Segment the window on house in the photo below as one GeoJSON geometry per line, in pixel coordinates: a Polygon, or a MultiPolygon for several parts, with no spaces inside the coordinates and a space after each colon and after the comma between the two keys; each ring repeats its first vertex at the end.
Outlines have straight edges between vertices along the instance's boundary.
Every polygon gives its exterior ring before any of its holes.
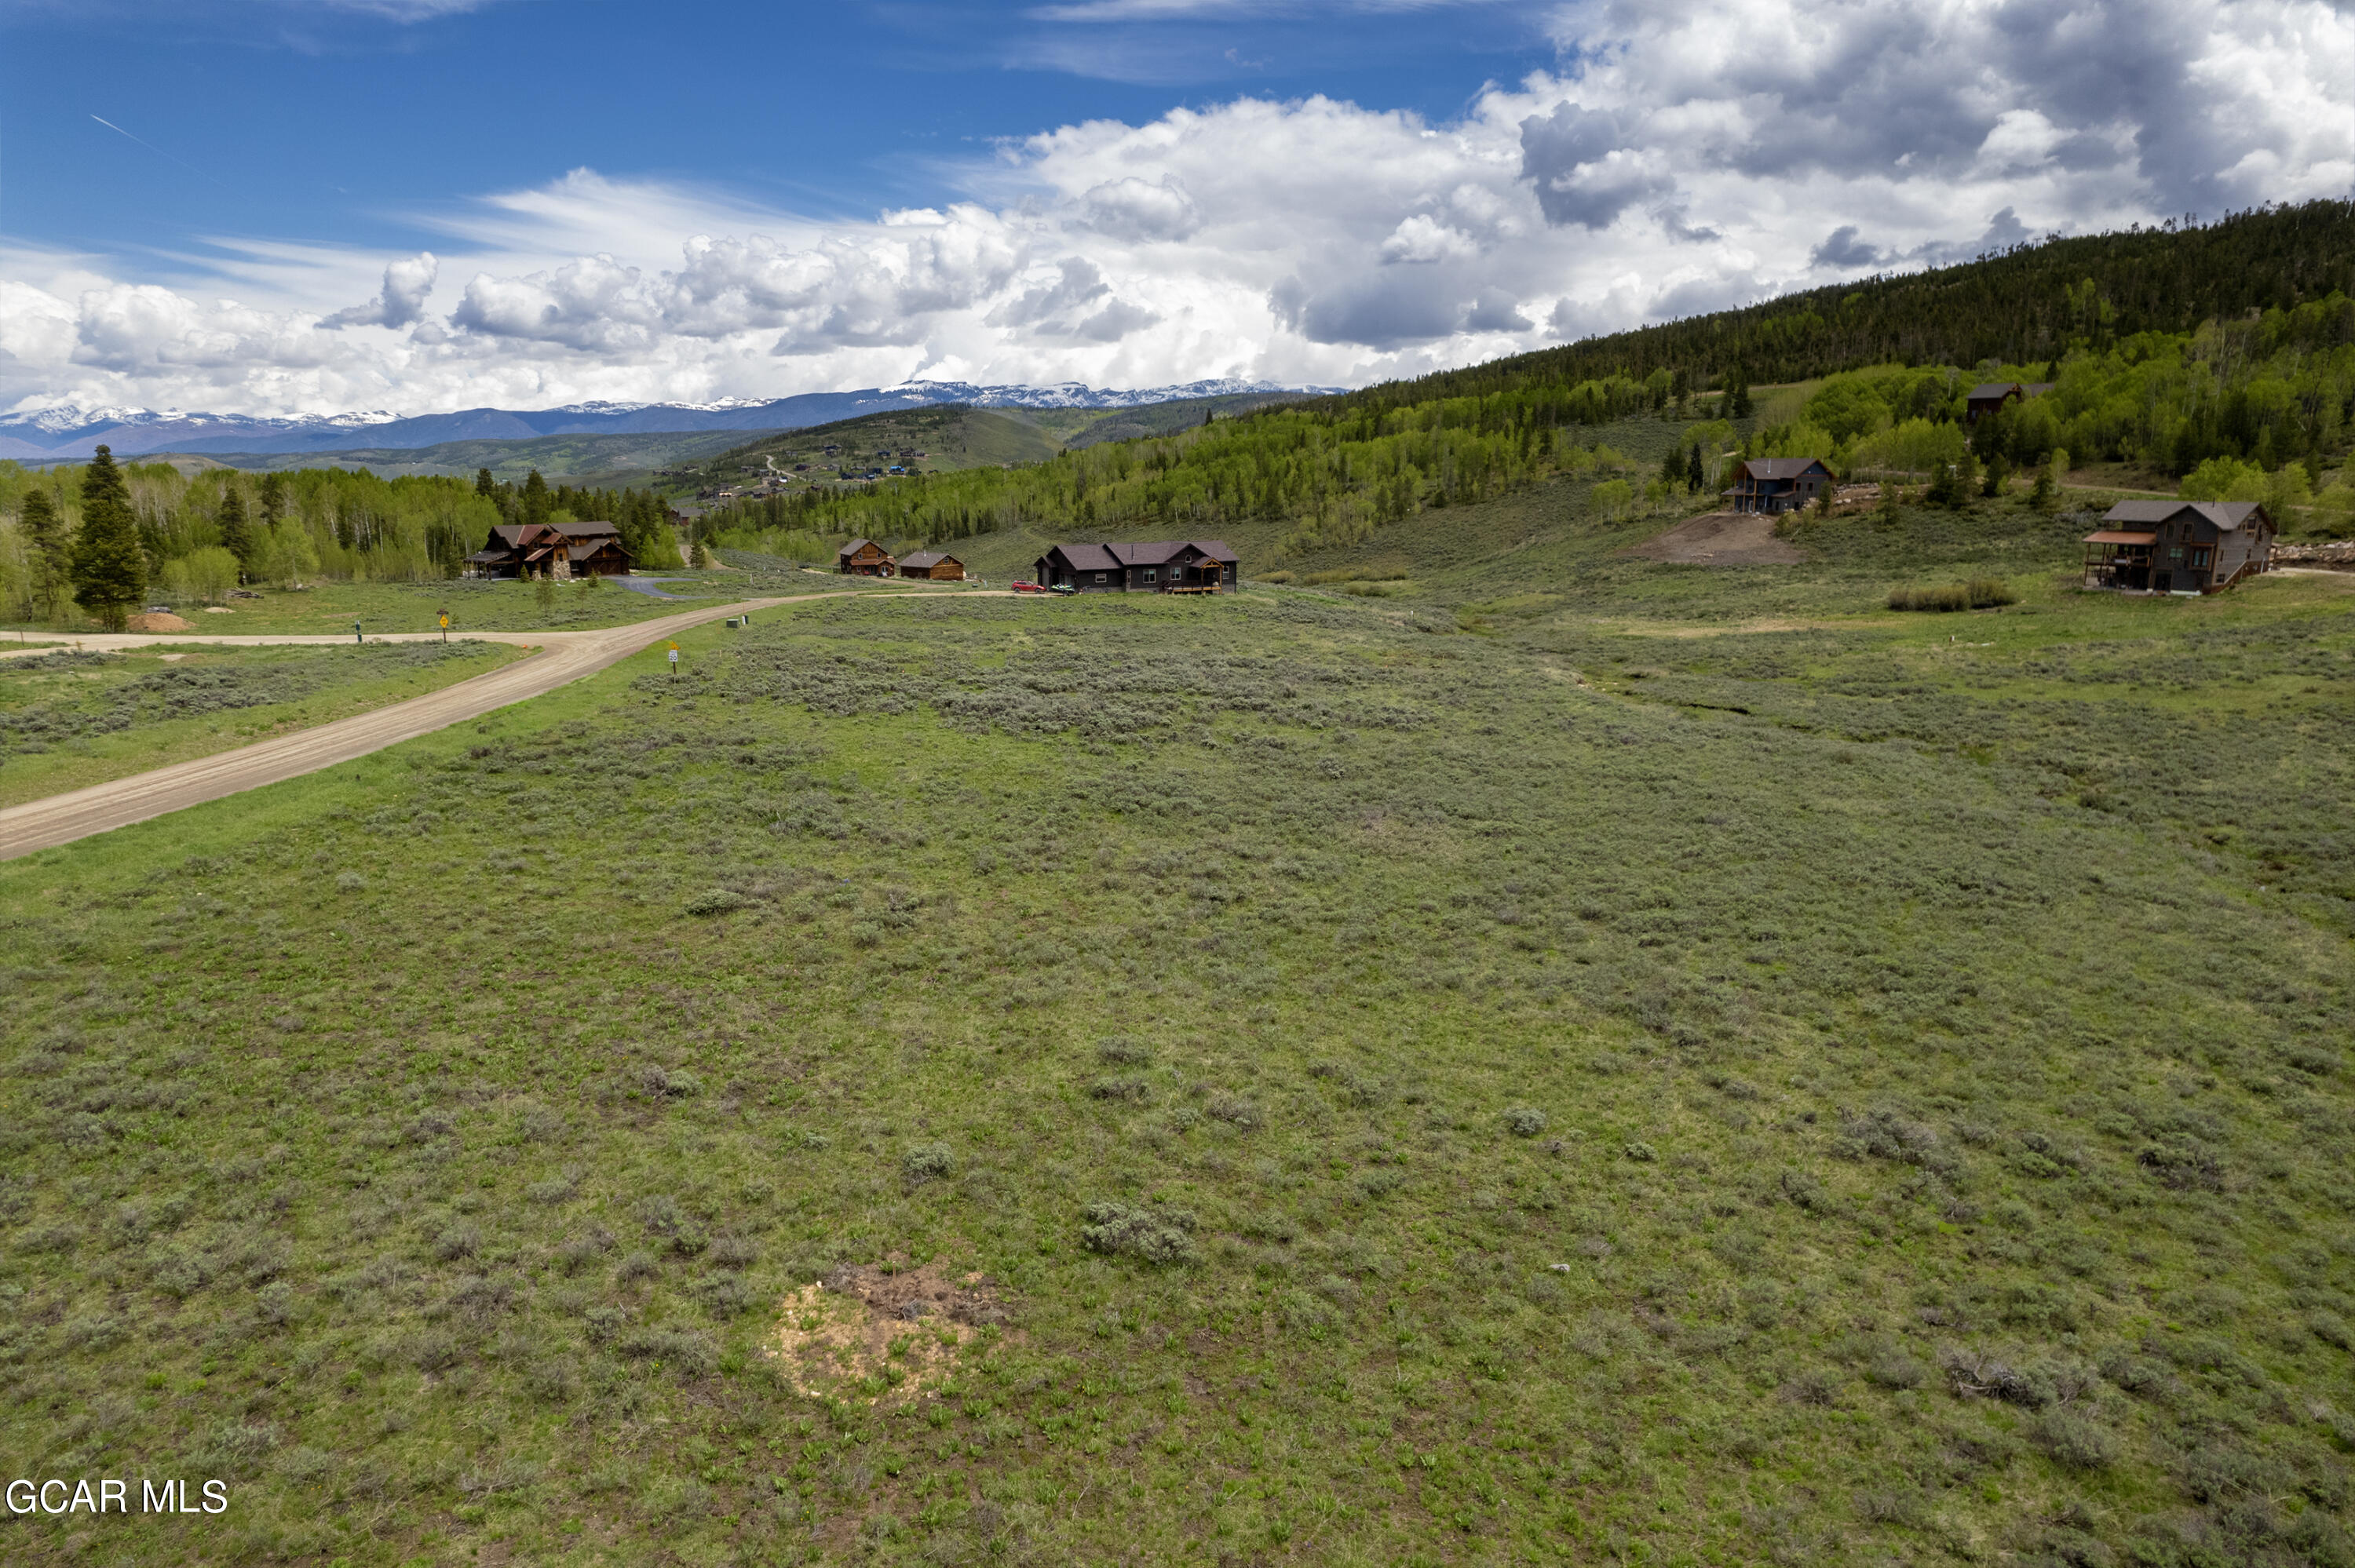
{"type": "Polygon", "coordinates": [[[1094,581],[1099,584],[1105,584],[1108,579],[1107,573],[1099,572],[1094,575],[1094,581]]]}
{"type": "Polygon", "coordinates": [[[1156,581],[1156,574],[1154,568],[1145,568],[1143,575],[1143,581],[1149,583],[1156,581]]]}

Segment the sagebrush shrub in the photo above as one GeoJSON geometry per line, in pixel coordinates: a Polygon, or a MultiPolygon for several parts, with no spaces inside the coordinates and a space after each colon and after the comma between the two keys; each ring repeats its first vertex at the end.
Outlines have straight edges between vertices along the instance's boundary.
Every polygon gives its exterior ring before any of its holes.
{"type": "Polygon", "coordinates": [[[911,1186],[948,1177],[955,1169],[953,1152],[943,1144],[935,1142],[911,1148],[902,1155],[901,1173],[911,1186]]]}
{"type": "Polygon", "coordinates": [[[2089,1471],[2105,1468],[2115,1462],[2118,1450],[2117,1440],[2110,1429],[2073,1412],[2057,1408],[2041,1411],[2028,1426],[2030,1439],[2057,1463],[2070,1469],[2089,1471]]]}
{"type": "Polygon", "coordinates": [[[1082,1232],[1082,1244],[1090,1250],[1112,1255],[1131,1255],[1155,1265],[1188,1265],[1199,1260],[1192,1234],[1197,1223],[1191,1213],[1179,1210],[1158,1211],[1106,1201],[1088,1205],[1082,1232]]]}
{"type": "Polygon", "coordinates": [[[1527,1106],[1516,1106],[1505,1111],[1502,1118],[1507,1130],[1516,1137],[1533,1138],[1544,1131],[1548,1125],[1548,1118],[1544,1112],[1527,1106]]]}

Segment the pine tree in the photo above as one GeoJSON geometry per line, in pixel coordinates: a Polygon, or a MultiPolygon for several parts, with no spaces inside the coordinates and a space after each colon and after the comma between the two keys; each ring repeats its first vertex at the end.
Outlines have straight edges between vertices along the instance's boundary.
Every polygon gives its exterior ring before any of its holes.
{"type": "Polygon", "coordinates": [[[541,524],[547,522],[553,509],[553,499],[543,477],[535,468],[529,473],[522,491],[519,508],[519,521],[527,524],[541,524]]]}
{"type": "Polygon", "coordinates": [[[259,520],[263,526],[274,528],[284,515],[284,482],[282,475],[273,472],[263,477],[259,487],[258,503],[259,520]]]}
{"type": "Polygon", "coordinates": [[[475,493],[486,499],[496,501],[498,487],[490,469],[485,466],[478,469],[475,483],[475,493]]]}
{"type": "Polygon", "coordinates": [[[106,445],[100,445],[83,474],[81,489],[82,519],[70,553],[75,600],[99,619],[108,630],[121,631],[132,609],[143,599],[146,586],[146,561],[138,541],[136,525],[126,484],[106,445]]]}
{"type": "Polygon", "coordinates": [[[240,582],[250,575],[255,551],[255,541],[248,525],[246,511],[240,486],[232,480],[225,483],[217,521],[222,546],[238,558],[240,582]]]}
{"type": "Polygon", "coordinates": [[[1685,476],[1689,491],[1698,493],[1706,487],[1707,474],[1700,446],[1696,443],[1688,449],[1689,458],[1685,476]]]}
{"type": "Polygon", "coordinates": [[[70,581],[70,543],[66,528],[48,491],[37,486],[26,493],[19,522],[27,542],[33,597],[43,619],[54,620],[70,581]]]}

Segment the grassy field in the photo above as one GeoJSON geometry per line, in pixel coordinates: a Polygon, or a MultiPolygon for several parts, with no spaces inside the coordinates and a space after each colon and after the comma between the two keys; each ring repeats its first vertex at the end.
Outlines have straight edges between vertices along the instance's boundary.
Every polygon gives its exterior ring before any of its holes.
{"type": "Polygon", "coordinates": [[[526,650],[504,644],[463,642],[336,647],[226,648],[201,644],[159,645],[123,654],[61,652],[40,657],[0,659],[0,808],[237,747],[257,739],[332,721],[425,694],[525,656],[526,650]]]}
{"type": "Polygon", "coordinates": [[[2346,1563],[2355,1419],[2355,1087],[2349,1076],[2355,584],[2280,576],[2197,604],[2063,594],[2077,524],[2001,505],[1817,525],[1796,567],[1671,567],[1615,554],[1663,523],[1604,525],[1571,485],[1435,515],[1304,571],[1404,570],[1397,598],[1263,588],[1217,602],[848,595],[686,643],[683,676],[643,655],[565,692],[344,768],[0,867],[11,967],[0,990],[0,1427],[16,1475],[227,1478],[219,1519],[11,1519],[10,1561],[401,1563],[2346,1563]],[[2000,613],[1890,615],[1888,588],[1998,573],[2021,598],[2000,613]]]}
{"type": "MultiPolygon", "coordinates": [[[[206,635],[348,634],[357,620],[368,634],[432,631],[445,609],[459,630],[586,630],[654,619],[689,608],[694,600],[719,602],[751,596],[754,577],[773,586],[790,570],[788,563],[764,563],[757,575],[733,570],[650,573],[668,599],[620,588],[611,583],[559,585],[544,608],[536,584],[521,581],[419,583],[326,582],[297,591],[264,588],[259,599],[238,601],[222,614],[183,605],[181,613],[206,635]]],[[[27,630],[34,640],[67,635],[34,623],[27,630]]],[[[805,573],[792,577],[796,588],[829,586],[805,573]]]]}

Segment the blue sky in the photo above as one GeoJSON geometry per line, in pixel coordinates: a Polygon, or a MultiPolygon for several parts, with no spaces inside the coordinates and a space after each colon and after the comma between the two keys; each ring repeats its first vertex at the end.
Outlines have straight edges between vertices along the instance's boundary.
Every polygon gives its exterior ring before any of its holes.
{"type": "Polygon", "coordinates": [[[1447,121],[1490,79],[1511,79],[1556,58],[1540,11],[1529,5],[1041,5],[1005,3],[634,4],[624,0],[513,0],[471,7],[219,4],[157,6],[97,4],[15,5],[8,14],[7,51],[14,60],[104,61],[104,69],[15,71],[0,105],[0,228],[18,241],[119,254],[133,269],[144,250],[179,252],[195,234],[226,231],[394,248],[433,241],[410,217],[467,192],[532,186],[584,165],[613,175],[719,185],[815,217],[869,217],[879,207],[935,205],[956,195],[956,172],[1001,141],[1084,120],[1151,121],[1176,104],[1319,93],[1447,121]]]}
{"type": "Polygon", "coordinates": [[[2327,0],[1118,0],[762,6],[579,0],[0,0],[0,411],[121,405],[272,414],[762,397],[925,378],[1144,387],[1223,376],[1335,386],[1406,376],[1885,269],[1933,265],[2015,240],[2355,188],[2355,11],[2327,0]]]}

